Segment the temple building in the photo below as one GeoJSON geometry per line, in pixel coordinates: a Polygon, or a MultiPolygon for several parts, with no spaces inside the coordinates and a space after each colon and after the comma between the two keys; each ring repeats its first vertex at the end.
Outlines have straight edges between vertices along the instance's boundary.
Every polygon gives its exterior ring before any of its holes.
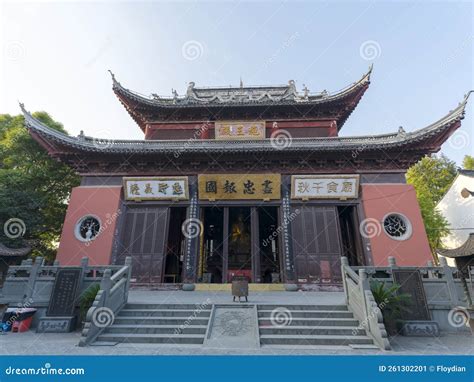
{"type": "Polygon", "coordinates": [[[126,256],[132,256],[133,282],[137,285],[228,283],[235,276],[246,276],[254,283],[297,285],[301,287],[328,288],[341,286],[340,258],[347,255],[351,265],[386,265],[388,256],[395,257],[398,265],[424,266],[432,257],[414,188],[405,181],[406,170],[424,156],[439,151],[442,144],[462,123],[467,97],[454,109],[431,125],[412,132],[406,132],[400,127],[392,134],[340,137],[340,131],[370,85],[370,70],[359,80],[340,91],[312,93],[306,87],[298,92],[294,81],[277,86],[199,87],[191,82],[184,96],[174,92],[170,97],[153,95],[145,97],[126,88],[112,75],[114,93],[144,134],[144,140],[107,140],[85,136],[71,137],[45,126],[22,107],[27,128],[33,138],[47,150],[50,155],[72,167],[82,178],[82,184],[72,190],[57,256],[61,265],[79,264],[81,258],[87,256],[91,264],[122,264],[126,256]]]}

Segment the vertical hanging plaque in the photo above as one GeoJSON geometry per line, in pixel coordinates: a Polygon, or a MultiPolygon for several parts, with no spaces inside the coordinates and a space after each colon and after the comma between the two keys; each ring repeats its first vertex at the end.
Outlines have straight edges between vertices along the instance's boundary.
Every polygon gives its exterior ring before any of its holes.
{"type": "Polygon", "coordinates": [[[284,256],[285,270],[287,281],[295,280],[294,273],[294,264],[292,255],[291,234],[290,204],[289,199],[290,201],[289,191],[285,189],[284,194],[282,199],[283,235],[283,244],[284,256]]]}
{"type": "Polygon", "coordinates": [[[197,246],[197,242],[198,244],[202,233],[202,224],[198,217],[198,199],[196,183],[195,183],[190,186],[191,196],[187,220],[183,224],[182,230],[186,237],[186,246],[185,269],[185,280],[188,282],[194,282],[195,274],[195,269],[197,246]]]}

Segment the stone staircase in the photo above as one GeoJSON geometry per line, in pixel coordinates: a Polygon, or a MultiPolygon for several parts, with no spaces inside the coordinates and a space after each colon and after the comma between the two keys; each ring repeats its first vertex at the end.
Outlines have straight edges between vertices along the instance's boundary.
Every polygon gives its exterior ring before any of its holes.
{"type": "Polygon", "coordinates": [[[106,328],[104,332],[97,338],[97,342],[102,343],[146,343],[169,344],[194,344],[196,345],[203,344],[211,312],[211,305],[201,306],[190,304],[158,304],[128,303],[119,313],[116,317],[112,325],[106,328]]]}
{"type": "Polygon", "coordinates": [[[274,347],[291,346],[306,347],[323,346],[377,349],[373,341],[366,333],[365,329],[359,329],[359,322],[348,309],[346,305],[257,305],[258,321],[261,346],[270,346],[274,347]]]}
{"type": "MultiPolygon", "coordinates": [[[[359,322],[348,309],[346,305],[274,305],[257,305],[257,317],[254,324],[256,341],[263,347],[283,348],[288,346],[304,348],[319,347],[336,347],[373,349],[377,348],[372,340],[363,329],[359,329],[359,322]]],[[[205,338],[207,333],[211,333],[212,329],[208,327],[216,324],[211,322],[212,305],[176,304],[127,303],[115,318],[113,324],[105,329],[96,340],[97,345],[121,343],[137,343],[187,345],[205,345],[205,338]]],[[[243,303],[228,306],[236,308],[252,305],[243,303]]]]}

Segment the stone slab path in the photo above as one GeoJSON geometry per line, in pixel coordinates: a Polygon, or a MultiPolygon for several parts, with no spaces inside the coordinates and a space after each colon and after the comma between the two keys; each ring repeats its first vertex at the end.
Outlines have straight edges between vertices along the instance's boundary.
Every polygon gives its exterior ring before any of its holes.
{"type": "Polygon", "coordinates": [[[147,344],[119,344],[115,346],[100,346],[78,347],[80,332],[61,334],[38,334],[34,332],[27,332],[23,333],[12,333],[5,335],[0,335],[0,355],[88,355],[92,356],[99,355],[227,355],[350,355],[376,354],[397,355],[451,354],[474,355],[474,337],[463,334],[450,334],[435,338],[397,337],[391,339],[393,351],[385,352],[375,349],[358,349],[348,350],[335,347],[327,348],[323,347],[308,349],[303,349],[293,346],[277,349],[272,348],[244,349],[208,348],[204,346],[186,346],[147,344]]]}

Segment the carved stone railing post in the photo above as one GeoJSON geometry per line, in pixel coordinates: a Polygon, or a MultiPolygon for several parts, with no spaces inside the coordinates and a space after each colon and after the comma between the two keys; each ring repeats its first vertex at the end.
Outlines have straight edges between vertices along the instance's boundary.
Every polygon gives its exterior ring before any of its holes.
{"type": "Polygon", "coordinates": [[[129,256],[125,258],[125,262],[124,265],[128,267],[127,278],[126,292],[128,295],[128,292],[130,288],[130,283],[132,271],[132,257],[129,256]]]}
{"type": "Polygon", "coordinates": [[[391,269],[392,270],[394,269],[392,268],[397,268],[397,265],[395,257],[391,256],[389,256],[388,259],[388,265],[391,269]]]}
{"type": "Polygon", "coordinates": [[[84,289],[85,282],[85,278],[87,273],[87,269],[89,260],[87,257],[83,257],[81,260],[80,267],[82,268],[81,275],[81,290],[84,289]]]}
{"type": "MultiPolygon", "coordinates": [[[[428,278],[433,278],[434,276],[434,274],[432,270],[428,270],[427,272],[428,278]]],[[[427,261],[427,267],[434,267],[434,264],[432,260],[428,260],[430,261],[427,261]]]]}
{"type": "Polygon", "coordinates": [[[35,261],[32,265],[32,259],[28,259],[27,261],[27,265],[31,265],[29,278],[24,297],[24,302],[32,298],[34,294],[35,286],[38,275],[40,271],[40,269],[43,263],[43,257],[39,256],[35,258],[35,261]]]}
{"type": "Polygon", "coordinates": [[[81,260],[81,261],[80,265],[82,269],[82,273],[83,277],[86,275],[86,271],[88,266],[89,259],[87,257],[83,257],[81,260]]]}
{"type": "Polygon", "coordinates": [[[458,297],[453,275],[453,270],[447,263],[446,258],[440,256],[439,261],[441,268],[442,266],[444,279],[446,280],[447,286],[449,293],[451,304],[453,306],[457,306],[460,302],[458,297]]]}
{"type": "Polygon", "coordinates": [[[111,287],[112,287],[112,283],[111,279],[112,273],[111,269],[106,269],[104,272],[101,282],[100,287],[100,289],[104,292],[105,296],[104,296],[106,301],[108,297],[109,296],[111,287]]]}
{"type": "Polygon", "coordinates": [[[341,272],[343,284],[344,291],[346,299],[346,303],[349,304],[349,295],[347,286],[347,282],[345,272],[345,267],[349,266],[348,258],[346,257],[341,257],[341,272]]]}
{"type": "MultiPolygon", "coordinates": [[[[363,302],[363,307],[365,314],[365,318],[369,317],[370,312],[368,310],[368,306],[366,296],[366,291],[370,291],[369,281],[367,277],[367,273],[364,269],[360,269],[358,272],[359,278],[359,286],[360,294],[362,298],[363,302]]],[[[369,319],[367,322],[368,330],[371,331],[369,319]]]]}

